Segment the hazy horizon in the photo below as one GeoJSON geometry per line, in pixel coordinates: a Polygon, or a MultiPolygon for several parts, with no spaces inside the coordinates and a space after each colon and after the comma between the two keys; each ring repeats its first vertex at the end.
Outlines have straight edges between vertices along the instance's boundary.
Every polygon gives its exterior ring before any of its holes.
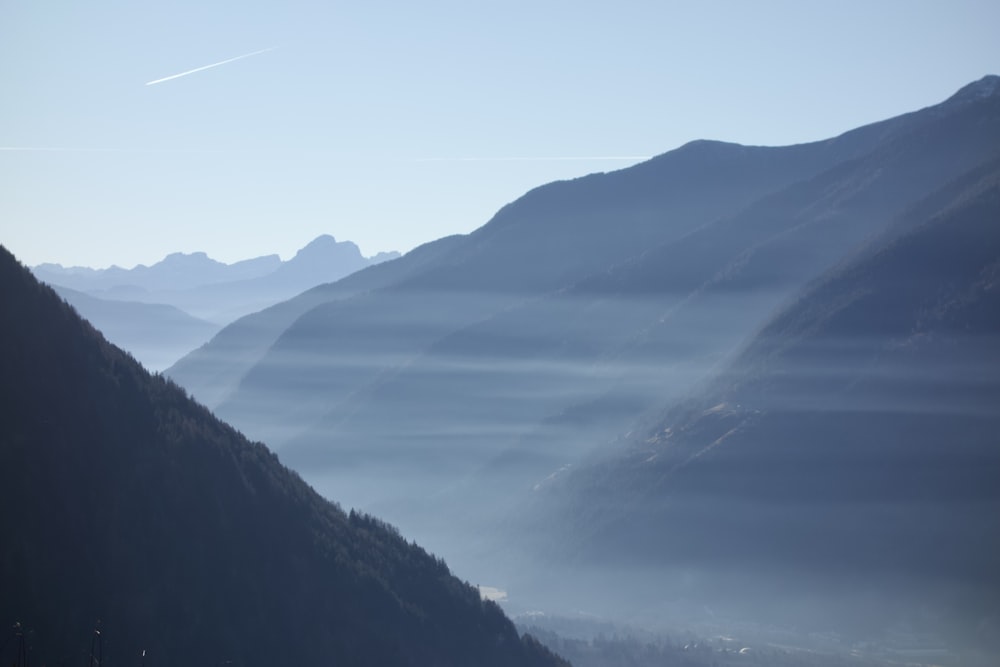
{"type": "Polygon", "coordinates": [[[390,249],[405,252],[422,243],[480,227],[502,206],[543,183],[621,168],[697,139],[777,146],[823,139],[855,127],[939,102],[962,86],[997,70],[1000,52],[993,34],[1000,10],[993,2],[921,4],[898,2],[821,6],[782,2],[753,7],[737,3],[629,4],[612,8],[592,3],[470,8],[445,2],[417,7],[317,7],[305,2],[244,6],[188,3],[160,8],[114,6],[6,7],[0,32],[0,78],[10,102],[0,110],[0,175],[10,187],[0,207],[4,242],[23,262],[97,267],[150,265],[169,253],[202,251],[223,263],[277,252],[284,259],[322,232],[357,243],[367,257],[390,249]]]}

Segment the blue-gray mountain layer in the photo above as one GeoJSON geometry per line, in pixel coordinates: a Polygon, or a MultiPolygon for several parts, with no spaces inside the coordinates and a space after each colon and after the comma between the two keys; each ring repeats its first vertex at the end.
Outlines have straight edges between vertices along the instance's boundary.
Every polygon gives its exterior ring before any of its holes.
{"type": "MultiPolygon", "coordinates": [[[[667,574],[687,575],[661,548],[663,541],[686,542],[655,514],[636,528],[614,508],[653,485],[614,474],[634,452],[635,438],[653,438],[663,411],[712,385],[777,316],[810,292],[811,286],[893,235],[903,235],[966,198],[1000,153],[1000,79],[994,76],[973,83],[937,105],[810,144],[770,148],[697,141],[629,169],[542,186],[500,210],[492,220],[468,236],[448,238],[236,323],[168,373],[248,432],[275,442],[285,459],[315,482],[353,503],[382,512],[453,554],[475,577],[531,596],[558,579],[548,567],[569,563],[561,548],[572,544],[581,565],[607,557],[620,575],[633,565],[622,555],[633,553],[643,567],[637,584],[654,596],[685,595],[659,585],[667,574]],[[590,488],[592,475],[607,475],[605,496],[573,491],[590,488]],[[565,493],[545,494],[568,476],[575,480],[565,493]],[[523,521],[529,507],[540,522],[523,521]]],[[[935,423],[956,437],[980,423],[950,413],[935,423]]],[[[738,560],[742,543],[724,541],[724,521],[708,545],[738,560]]],[[[592,586],[577,584],[579,607],[611,602],[592,586]]],[[[953,287],[947,274],[935,273],[926,289],[946,293],[953,287]]],[[[959,596],[957,619],[975,618],[971,598],[959,596]]],[[[872,569],[860,558],[857,581],[871,582],[872,569]]],[[[777,467],[792,489],[797,466],[777,467]]],[[[794,553],[774,561],[779,570],[795,562],[794,553]]],[[[975,544],[959,540],[954,550],[976,552],[975,544]]],[[[947,518],[950,506],[943,497],[935,509],[947,518]]],[[[909,450],[888,449],[903,465],[909,450]]],[[[911,311],[901,311],[898,326],[908,326],[911,311]]],[[[705,606],[693,592],[694,609],[705,606]]]]}

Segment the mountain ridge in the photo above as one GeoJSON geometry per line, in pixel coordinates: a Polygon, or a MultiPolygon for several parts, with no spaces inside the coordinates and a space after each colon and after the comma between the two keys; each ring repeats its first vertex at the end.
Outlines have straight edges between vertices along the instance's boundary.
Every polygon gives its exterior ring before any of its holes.
{"type": "Polygon", "coordinates": [[[999,587],[992,564],[1000,553],[1000,536],[992,519],[1000,506],[995,480],[1000,468],[1000,453],[992,436],[1000,423],[1000,361],[998,276],[1000,272],[1000,154],[928,196],[848,262],[831,269],[771,319],[726,370],[699,391],[636,430],[619,450],[600,462],[569,473],[547,492],[562,511],[554,526],[579,512],[573,497],[600,498],[585,515],[586,528],[567,531],[587,543],[567,542],[563,556],[645,568],[702,570],[705,582],[684,594],[714,599],[713,607],[734,604],[734,596],[707,583],[713,573],[765,613],[766,599],[815,595],[812,623],[825,603],[831,625],[859,634],[880,632],[893,623],[907,623],[928,636],[945,637],[957,653],[970,644],[992,653],[999,649],[988,633],[1000,617],[999,587]],[[866,611],[856,608],[860,587],[868,598],[866,611]],[[934,609],[921,620],[913,609],[934,609]]]}
{"type": "MultiPolygon", "coordinates": [[[[668,290],[681,292],[685,289],[698,289],[701,284],[713,280],[712,272],[739,258],[740,252],[745,252],[742,247],[734,244],[734,240],[746,236],[746,232],[742,230],[746,225],[738,224],[732,224],[729,232],[719,236],[715,236],[711,246],[706,249],[696,245],[695,250],[683,249],[678,244],[678,250],[669,256],[668,260],[659,258],[652,260],[652,265],[656,267],[664,266],[668,268],[672,266],[685,266],[691,277],[675,272],[676,276],[663,283],[664,286],[670,285],[668,290]],[[719,264],[703,261],[707,251],[718,255],[718,249],[729,247],[735,248],[731,259],[724,259],[719,264]],[[692,262],[699,262],[709,268],[707,273],[701,270],[698,265],[692,262]],[[682,287],[684,281],[692,281],[686,288],[682,287]],[[699,271],[704,275],[698,276],[699,271]]],[[[311,335],[309,331],[324,327],[335,326],[335,322],[345,321],[358,322],[360,317],[363,317],[356,307],[349,303],[339,303],[328,306],[321,306],[311,313],[303,315],[302,319],[285,334],[289,337],[287,345],[293,347],[298,344],[295,339],[291,337],[294,332],[298,331],[303,340],[308,341],[311,335]]],[[[294,381],[304,386],[307,382],[314,401],[319,397],[330,397],[335,383],[344,386],[349,390],[358,385],[350,385],[348,379],[350,375],[341,371],[335,374],[331,373],[321,377],[325,373],[318,364],[308,373],[316,379],[307,380],[296,366],[288,366],[295,369],[296,377],[294,381]],[[348,384],[344,384],[347,380],[348,384]]],[[[500,306],[492,306],[479,292],[474,303],[463,303],[459,306],[451,306],[452,308],[460,310],[469,317],[465,318],[466,326],[477,326],[475,318],[486,316],[484,321],[488,323],[493,315],[483,310],[483,308],[497,308],[494,312],[502,314],[515,311],[521,306],[517,303],[522,298],[518,296],[511,299],[505,299],[503,295],[499,296],[500,306]]],[[[833,177],[826,177],[828,182],[835,184],[839,183],[840,173],[850,174],[850,170],[856,170],[858,175],[854,177],[858,184],[850,187],[872,188],[867,182],[881,167],[879,161],[869,157],[860,157],[839,163],[831,173],[833,177]],[[866,158],[873,166],[869,168],[864,165],[866,158]]],[[[866,232],[864,226],[868,221],[878,220],[882,214],[877,207],[873,209],[869,204],[864,204],[867,208],[864,218],[852,219],[844,217],[845,222],[850,223],[857,231],[852,232],[854,237],[847,234],[847,229],[837,230],[842,240],[837,241],[842,253],[855,242],[860,242],[866,232]]],[[[821,195],[831,197],[822,190],[826,186],[820,181],[816,187],[809,190],[807,179],[793,186],[805,193],[799,197],[802,203],[798,203],[794,198],[788,200],[790,206],[805,206],[799,214],[801,220],[808,220],[811,215],[809,207],[814,206],[813,202],[817,192],[821,195]]],[[[761,154],[765,156],[773,155],[777,149],[765,149],[761,151],[726,144],[706,143],[708,144],[692,145],[688,150],[702,151],[707,147],[711,153],[721,151],[724,156],[761,154]]],[[[429,289],[436,285],[446,285],[442,277],[442,271],[451,271],[455,263],[437,267],[437,277],[430,279],[425,276],[418,280],[409,282],[404,289],[408,291],[414,291],[420,294],[420,289],[429,289]]],[[[265,389],[265,393],[272,395],[266,401],[274,401],[273,393],[266,390],[268,383],[278,380],[263,371],[263,366],[259,366],[244,378],[241,385],[241,391],[249,393],[248,387],[252,381],[265,389]]],[[[474,233],[472,237],[479,235],[486,235],[487,230],[499,222],[505,222],[500,228],[501,232],[494,233],[507,233],[511,226],[504,221],[512,214],[502,210],[491,223],[474,233]]],[[[406,312],[405,297],[405,291],[394,295],[395,301],[389,301],[380,312],[390,310],[395,310],[399,312],[406,312]]],[[[835,256],[835,250],[838,246],[826,242],[820,245],[813,244],[814,253],[821,251],[828,256],[835,256]]],[[[905,129],[890,135],[897,137],[884,141],[881,145],[891,154],[896,149],[891,148],[900,136],[908,136],[905,129]]],[[[770,224],[764,216],[774,216],[773,211],[769,208],[770,204],[760,206],[762,213],[755,218],[746,216],[737,219],[755,220],[757,217],[770,224]]],[[[970,145],[982,142],[977,138],[965,140],[952,150],[952,153],[967,151],[970,145]]],[[[476,286],[476,281],[463,279],[455,282],[463,292],[476,286]]],[[[325,340],[327,345],[338,345],[347,344],[347,340],[340,344],[336,343],[337,339],[336,328],[331,328],[331,333],[325,340]]],[[[474,265],[478,270],[486,263],[469,259],[459,265],[459,270],[464,271],[465,264],[474,265]]],[[[685,243],[685,238],[694,238],[701,233],[700,228],[691,230],[686,237],[680,237],[675,243],[680,244],[685,243]]],[[[639,281],[645,290],[652,287],[654,294],[664,288],[659,286],[655,286],[646,279],[639,281]]],[[[250,410],[255,411],[264,399],[248,398],[250,410]]],[[[913,162],[904,158],[899,158],[898,162],[911,170],[912,176],[919,176],[919,174],[912,172],[913,162]]],[[[224,413],[238,420],[237,414],[227,405],[220,406],[224,413]]],[[[657,250],[654,248],[643,251],[642,256],[649,258],[655,257],[657,250]]],[[[532,261],[521,253],[518,260],[526,263],[533,268],[537,263],[532,261]]],[[[718,225],[723,221],[714,219],[709,215],[705,217],[710,221],[703,224],[707,226],[718,225]]],[[[302,419],[301,412],[294,412],[290,422],[301,423],[302,419]]],[[[479,254],[479,239],[470,238],[470,242],[476,241],[473,247],[474,256],[479,254]]],[[[419,339],[415,337],[409,337],[405,344],[412,347],[419,339]]],[[[915,181],[907,175],[897,182],[908,184],[915,181]]],[[[279,351],[285,343],[279,339],[272,350],[279,351]]],[[[439,418],[440,408],[432,412],[428,410],[427,414],[434,415],[434,419],[439,418]]],[[[769,202],[768,197],[773,199],[778,195],[770,194],[762,198],[761,202],[769,202]]],[[[420,335],[430,335],[435,329],[428,327],[420,335]]],[[[828,142],[818,142],[809,146],[816,148],[824,146],[828,142]]],[[[410,373],[415,366],[411,363],[407,365],[404,372],[410,373]]],[[[586,191],[588,198],[596,197],[592,188],[586,191]]],[[[296,399],[297,404],[296,409],[301,410],[304,406],[300,399],[296,399]]],[[[928,155],[938,149],[931,147],[926,149],[924,155],[928,155]]],[[[908,128],[912,122],[912,118],[908,116],[904,121],[908,128]]],[[[938,122],[933,116],[924,122],[932,124],[938,122]]],[[[793,153],[801,153],[804,149],[800,147],[793,147],[793,153]]],[[[507,261],[494,259],[495,263],[499,265],[507,264],[507,261]]],[[[519,271],[516,280],[522,281],[524,272],[519,271]]],[[[490,290],[488,286],[481,283],[477,286],[484,290],[490,290]]],[[[509,341],[511,335],[517,335],[509,330],[505,335],[509,341]]],[[[806,270],[817,270],[821,264],[817,264],[815,269],[805,265],[806,270]]],[[[502,276],[506,274],[496,271],[489,275],[502,276]]],[[[574,206],[585,207],[585,203],[575,202],[574,206]]],[[[401,348],[398,353],[405,354],[412,353],[402,351],[409,348],[401,348]]],[[[351,404],[347,404],[346,411],[354,410],[351,404]]],[[[569,187],[569,183],[560,185],[557,189],[569,187]]],[[[953,125],[959,125],[958,121],[951,116],[953,125]]],[[[329,421],[326,425],[327,431],[333,426],[329,421]]],[[[541,195],[537,190],[535,195],[529,193],[528,197],[541,195]]],[[[969,156],[962,156],[967,161],[974,159],[969,156]]],[[[839,205],[837,199],[832,199],[833,205],[839,205]]],[[[837,197],[844,198],[845,194],[833,194],[837,197]]],[[[629,198],[630,205],[634,205],[635,199],[629,198]]],[[[993,143],[985,142],[986,146],[995,145],[995,140],[993,143]]],[[[518,224],[526,225],[532,223],[523,221],[518,224]]],[[[282,362],[275,361],[271,364],[277,365],[282,362]]],[[[795,157],[796,165],[801,158],[795,157]]],[[[593,177],[584,177],[584,182],[593,177]]],[[[710,161],[704,168],[709,169],[710,161]]],[[[845,196],[853,196],[849,191],[845,196]]],[[[704,153],[698,153],[700,159],[704,153]]],[[[377,377],[387,377],[374,375],[373,379],[377,377]]],[[[816,263],[816,259],[812,259],[812,263],[816,263]]],[[[491,294],[490,298],[494,298],[495,294],[491,294]]],[[[736,244],[744,242],[737,240],[736,244]]],[[[514,294],[518,295],[515,287],[514,294]]],[[[668,244],[661,247],[670,247],[668,244]]],[[[656,271],[662,271],[658,267],[656,271]]],[[[447,401],[443,404],[447,407],[447,401]]],[[[657,307],[663,309],[662,305],[657,307]]],[[[611,267],[612,272],[615,267],[611,267]]],[[[777,302],[773,302],[775,306],[777,302]]],[[[377,422],[379,418],[375,418],[377,422]]]]}
{"type": "Polygon", "coordinates": [[[0,548],[0,593],[5,623],[19,622],[31,633],[30,660],[69,663],[86,655],[95,622],[99,625],[105,648],[123,662],[147,655],[154,662],[229,661],[245,665],[317,662],[358,665],[564,665],[529,637],[523,640],[496,604],[482,601],[477,590],[453,577],[444,562],[403,539],[399,532],[371,516],[343,510],[320,497],[261,444],[248,441],[162,376],[150,376],[129,356],[113,346],[6,251],[0,247],[0,314],[7,323],[0,332],[0,495],[0,528],[7,537],[0,548]]]}
{"type": "Polygon", "coordinates": [[[275,254],[225,264],[212,259],[205,253],[172,253],[151,266],[139,265],[129,271],[116,267],[100,269],[43,264],[33,268],[33,274],[62,290],[63,295],[116,343],[128,349],[152,370],[163,370],[206,342],[223,326],[244,315],[261,310],[321,284],[335,281],[361,269],[397,258],[399,253],[381,253],[371,258],[364,258],[357,245],[350,241],[340,242],[327,233],[316,238],[284,262],[275,254]],[[165,317],[165,306],[180,310],[185,316],[212,323],[209,327],[195,327],[182,317],[165,317]]]}
{"type": "Polygon", "coordinates": [[[398,253],[381,253],[371,258],[363,257],[357,245],[349,241],[337,241],[332,235],[324,234],[314,239],[285,262],[276,254],[247,259],[228,264],[212,259],[204,252],[168,254],[164,259],[149,266],[138,265],[132,269],[113,267],[106,269],[91,269],[84,267],[65,268],[57,264],[42,264],[33,268],[34,274],[45,282],[84,292],[96,298],[139,301],[172,305],[192,315],[222,324],[291,297],[316,285],[335,281],[360,269],[399,257],[398,253]]]}

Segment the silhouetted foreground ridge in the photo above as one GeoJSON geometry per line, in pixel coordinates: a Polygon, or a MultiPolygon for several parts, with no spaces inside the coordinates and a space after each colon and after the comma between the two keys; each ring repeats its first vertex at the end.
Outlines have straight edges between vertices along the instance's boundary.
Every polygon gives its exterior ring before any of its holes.
{"type": "Polygon", "coordinates": [[[315,493],[261,444],[251,443],[162,377],[148,375],[134,360],[110,344],[48,288],[39,284],[5,249],[0,249],[0,535],[0,621],[6,629],[21,621],[31,664],[79,664],[88,659],[93,627],[101,622],[103,661],[113,664],[143,664],[326,665],[565,665],[530,638],[522,638],[496,604],[481,601],[477,591],[453,577],[443,562],[403,539],[395,530],[373,517],[345,513],[315,493]]]}

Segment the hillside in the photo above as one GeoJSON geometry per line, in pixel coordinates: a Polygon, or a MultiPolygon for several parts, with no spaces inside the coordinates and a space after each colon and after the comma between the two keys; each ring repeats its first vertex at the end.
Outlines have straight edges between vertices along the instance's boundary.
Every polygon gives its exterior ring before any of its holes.
{"type": "Polygon", "coordinates": [[[172,366],[167,373],[171,378],[183,378],[185,386],[197,399],[210,407],[216,407],[232,392],[248,369],[262,357],[281,334],[301,316],[319,305],[348,299],[407,278],[448,252],[459,241],[460,237],[447,237],[416,248],[397,261],[387,262],[359,271],[333,283],[320,285],[297,296],[241,318],[226,327],[207,344],[191,352],[172,366]]]}
{"type": "Polygon", "coordinates": [[[5,249],[0,252],[0,421],[0,509],[0,596],[5,627],[20,623],[27,631],[31,663],[60,664],[86,660],[94,627],[100,626],[104,656],[123,663],[174,664],[184,663],[390,665],[549,665],[562,664],[529,638],[523,639],[495,604],[481,601],[477,590],[453,577],[444,563],[403,538],[393,528],[367,515],[347,514],[315,493],[261,444],[249,442],[162,377],[150,375],[85,322],[49,288],[39,284],[5,249]]]}
{"type": "MultiPolygon", "coordinates": [[[[836,630],[881,640],[889,629],[905,628],[922,642],[942,642],[956,651],[976,645],[995,655],[1000,612],[1000,529],[996,521],[1000,507],[1000,300],[1000,160],[992,160],[923,199],[851,259],[819,279],[765,325],[735,361],[696,394],[637,429],[616,454],[580,469],[547,490],[542,506],[562,508],[540,530],[573,524],[556,538],[540,536],[550,549],[586,569],[631,568],[644,573],[660,595],[675,595],[737,617],[752,609],[757,620],[836,630]]],[[[651,602],[639,592],[633,608],[651,602]]]]}
{"type": "Polygon", "coordinates": [[[349,502],[390,518],[486,578],[502,566],[488,537],[538,484],[630,428],[638,417],[684,395],[723,366],[769,317],[823,272],[845,260],[928,194],[1000,152],[1000,96],[987,77],[937,105],[810,144],[766,149],[699,140],[629,169],[541,186],[499,211],[491,221],[470,235],[450,239],[282,305],[283,317],[240,321],[167,373],[248,433],[272,443],[293,467],[349,502]]]}

